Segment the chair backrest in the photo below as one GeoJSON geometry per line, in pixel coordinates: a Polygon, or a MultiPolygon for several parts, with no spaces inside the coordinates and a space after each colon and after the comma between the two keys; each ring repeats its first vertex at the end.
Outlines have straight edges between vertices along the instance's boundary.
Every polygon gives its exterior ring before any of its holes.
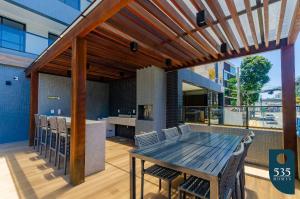
{"type": "Polygon", "coordinates": [[[250,136],[246,136],[244,140],[243,139],[244,147],[244,151],[241,158],[238,168],[238,170],[241,170],[243,168],[245,159],[247,155],[248,150],[251,144],[252,144],[252,140],[250,136]]]}
{"type": "Polygon", "coordinates": [[[175,127],[171,127],[173,128],[163,129],[162,130],[165,135],[166,139],[171,139],[180,135],[178,129],[175,127]]]}
{"type": "Polygon", "coordinates": [[[59,133],[67,133],[67,128],[66,119],[62,117],[58,117],[57,120],[58,128],[57,128],[59,133]]]}
{"type": "Polygon", "coordinates": [[[35,125],[37,129],[40,125],[40,115],[38,114],[34,114],[35,121],[35,125]]]}
{"type": "Polygon", "coordinates": [[[57,130],[57,117],[53,116],[49,117],[48,121],[49,119],[50,129],[53,130],[57,130]]]}
{"type": "Polygon", "coordinates": [[[47,116],[45,115],[40,115],[40,126],[43,127],[48,127],[48,123],[47,116]]]}
{"type": "Polygon", "coordinates": [[[183,124],[178,126],[180,130],[181,134],[183,134],[187,133],[192,132],[192,130],[190,126],[191,125],[183,124]]]}
{"type": "Polygon", "coordinates": [[[224,170],[221,176],[220,177],[219,188],[220,186],[220,198],[227,198],[227,196],[229,193],[229,192],[234,190],[236,175],[238,170],[238,166],[244,152],[244,145],[245,144],[241,143],[238,148],[232,155],[228,161],[224,170]]]}
{"type": "Polygon", "coordinates": [[[253,131],[249,131],[249,134],[248,134],[251,138],[253,140],[255,136],[255,133],[253,131]]]}
{"type": "Polygon", "coordinates": [[[135,136],[135,142],[138,148],[144,147],[159,143],[160,141],[158,135],[156,131],[152,131],[152,132],[136,135],[135,136]]]}

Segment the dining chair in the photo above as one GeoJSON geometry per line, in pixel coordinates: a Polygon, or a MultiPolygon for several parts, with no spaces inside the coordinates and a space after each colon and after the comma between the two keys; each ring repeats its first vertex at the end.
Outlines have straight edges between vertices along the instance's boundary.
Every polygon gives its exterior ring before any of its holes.
{"type": "Polygon", "coordinates": [[[49,137],[50,139],[49,134],[50,136],[49,131],[48,120],[46,115],[40,115],[40,131],[41,135],[40,140],[40,154],[41,156],[43,152],[43,148],[45,152],[45,159],[47,155],[47,151],[49,142],[49,137]]]}
{"type": "Polygon", "coordinates": [[[173,128],[163,129],[162,128],[162,132],[165,134],[165,138],[168,139],[166,140],[171,139],[175,137],[178,137],[180,135],[178,130],[177,127],[171,127],[173,128]]]}
{"type": "Polygon", "coordinates": [[[35,131],[34,142],[33,149],[35,150],[39,150],[40,142],[40,118],[39,114],[34,114],[35,124],[35,131]]]}
{"type": "MultiPolygon", "coordinates": [[[[161,189],[161,181],[163,180],[167,182],[168,184],[168,198],[171,199],[171,191],[172,181],[181,174],[180,172],[170,169],[157,165],[153,165],[147,168],[145,168],[145,161],[141,159],[141,198],[143,198],[144,192],[144,175],[147,174],[151,176],[155,177],[159,179],[159,192],[161,189]]],[[[137,145],[138,149],[139,148],[147,147],[156,144],[160,143],[158,135],[156,131],[152,132],[138,135],[135,136],[135,141],[137,145]]]]}
{"type": "MultiPolygon", "coordinates": [[[[219,180],[219,198],[222,199],[232,198],[235,199],[235,179],[239,163],[244,151],[244,145],[245,144],[241,143],[240,144],[236,151],[232,154],[227,163],[224,169],[221,173],[219,180]]],[[[194,176],[190,176],[189,178],[180,185],[178,189],[179,191],[179,198],[182,199],[184,194],[182,193],[187,193],[199,198],[209,198],[210,196],[210,185],[209,181],[194,176]]]]}
{"type": "Polygon", "coordinates": [[[67,171],[67,164],[69,159],[70,149],[70,134],[69,134],[66,122],[66,119],[61,117],[59,117],[57,118],[58,130],[58,147],[57,168],[60,169],[60,159],[63,158],[64,160],[64,165],[63,163],[64,171],[64,175],[66,175],[67,171]]]}
{"type": "Polygon", "coordinates": [[[56,165],[57,160],[58,142],[58,126],[57,117],[53,117],[55,116],[49,118],[50,130],[50,136],[49,153],[49,161],[51,164],[52,152],[54,152],[54,165],[56,165]]]}
{"type": "Polygon", "coordinates": [[[249,148],[253,141],[250,136],[248,136],[243,140],[244,146],[244,151],[242,156],[238,167],[238,171],[236,177],[236,186],[235,184],[236,197],[239,199],[244,199],[245,197],[245,174],[244,165],[245,161],[248,151],[249,148]]]}
{"type": "Polygon", "coordinates": [[[190,126],[191,125],[185,124],[181,124],[183,125],[179,125],[178,127],[182,135],[188,133],[192,132],[192,130],[190,126]]]}

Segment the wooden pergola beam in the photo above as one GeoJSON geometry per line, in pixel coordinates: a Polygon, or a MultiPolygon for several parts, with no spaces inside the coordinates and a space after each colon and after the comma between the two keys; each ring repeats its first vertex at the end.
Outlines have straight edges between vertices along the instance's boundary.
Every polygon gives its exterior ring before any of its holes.
{"type": "Polygon", "coordinates": [[[79,23],[68,32],[58,41],[54,45],[50,47],[46,53],[41,56],[38,60],[25,70],[25,71],[28,76],[32,70],[37,70],[46,64],[64,51],[71,46],[72,41],[78,36],[84,37],[90,32],[105,21],[113,16],[117,13],[123,8],[127,6],[127,5],[134,0],[104,0],[98,4],[88,15],[84,17],[84,20],[79,21],[79,23]]]}
{"type": "Polygon", "coordinates": [[[285,47],[281,48],[281,70],[282,92],[282,109],[283,129],[284,149],[289,149],[293,151],[295,155],[295,161],[296,165],[295,170],[297,174],[297,170],[298,172],[297,165],[297,159],[299,158],[297,155],[297,146],[296,123],[296,106],[295,83],[295,52],[294,45],[292,44],[285,47]]]}
{"type": "Polygon", "coordinates": [[[254,21],[252,12],[251,7],[250,0],[244,0],[244,3],[246,8],[248,20],[251,32],[252,37],[254,42],[255,48],[257,49],[259,48],[258,43],[258,41],[256,33],[254,21]]]}
{"type": "Polygon", "coordinates": [[[226,3],[230,13],[231,13],[232,18],[242,42],[246,51],[249,51],[249,46],[246,35],[243,28],[239,17],[237,13],[237,8],[236,10],[235,4],[233,0],[226,0],[226,3]]]}
{"type": "Polygon", "coordinates": [[[264,32],[265,46],[268,47],[269,43],[269,0],[264,0],[263,4],[264,8],[264,30],[265,28],[264,32]]]}
{"type": "Polygon", "coordinates": [[[283,23],[286,9],[287,0],[282,0],[281,3],[280,13],[279,18],[277,29],[276,38],[276,45],[279,45],[279,43],[281,36],[283,23]]]}
{"type": "Polygon", "coordinates": [[[298,0],[297,1],[296,7],[295,9],[292,20],[291,25],[291,26],[288,36],[288,44],[294,44],[298,36],[300,29],[300,1],[298,0]]]}
{"type": "Polygon", "coordinates": [[[73,185],[77,185],[83,183],[85,178],[85,131],[86,123],[85,125],[86,115],[86,80],[87,48],[87,44],[85,39],[77,37],[73,40],[72,47],[72,78],[71,97],[71,124],[70,147],[70,183],[73,185]]]}
{"type": "Polygon", "coordinates": [[[38,97],[39,77],[38,72],[34,71],[35,72],[31,72],[30,79],[30,120],[29,139],[29,146],[31,146],[34,144],[35,130],[35,119],[34,114],[37,114],[38,112],[38,97]]]}

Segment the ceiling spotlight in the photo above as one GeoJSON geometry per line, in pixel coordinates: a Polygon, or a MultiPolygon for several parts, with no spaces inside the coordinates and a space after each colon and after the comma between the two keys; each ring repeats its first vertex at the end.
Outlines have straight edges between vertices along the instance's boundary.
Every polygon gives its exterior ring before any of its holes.
{"type": "Polygon", "coordinates": [[[168,58],[165,60],[165,65],[167,66],[171,66],[172,64],[172,60],[168,58]]]}
{"type": "Polygon", "coordinates": [[[133,41],[133,42],[130,43],[130,49],[132,52],[136,52],[138,49],[138,43],[133,41]]]}
{"type": "Polygon", "coordinates": [[[222,43],[220,47],[221,54],[222,53],[226,53],[227,49],[227,43],[222,43]]]}
{"type": "Polygon", "coordinates": [[[72,74],[70,70],[68,70],[67,73],[67,77],[71,77],[72,74]]]}
{"type": "Polygon", "coordinates": [[[198,26],[201,27],[205,26],[206,25],[205,16],[205,10],[202,10],[198,12],[196,16],[196,21],[198,26]]]}

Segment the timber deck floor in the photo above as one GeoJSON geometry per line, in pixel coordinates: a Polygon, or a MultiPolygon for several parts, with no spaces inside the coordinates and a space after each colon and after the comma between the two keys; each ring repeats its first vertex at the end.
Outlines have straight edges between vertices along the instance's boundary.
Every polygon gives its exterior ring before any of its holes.
{"type": "MultiPolygon", "coordinates": [[[[126,140],[122,139],[111,139],[106,141],[106,156],[105,171],[87,177],[85,183],[74,187],[68,184],[68,176],[64,176],[62,170],[58,171],[50,164],[38,155],[32,148],[27,146],[27,142],[21,142],[10,144],[4,144],[0,145],[0,199],[26,198],[30,199],[43,198],[67,198],[74,199],[87,198],[110,199],[129,199],[129,159],[128,150],[132,149],[132,144],[126,140]]],[[[276,190],[268,180],[246,175],[246,199],[273,199],[300,198],[300,193],[299,182],[296,183],[296,195],[292,196],[285,195],[276,190]]],[[[145,190],[144,198],[148,199],[153,198],[166,198],[167,192],[164,185],[162,191],[158,193],[158,180],[146,175],[145,190]]],[[[137,181],[138,199],[139,197],[140,185],[139,170],[141,165],[137,164],[137,181]]],[[[173,188],[173,198],[178,198],[175,190],[173,188]]],[[[174,185],[180,183],[180,178],[174,185]]]]}

